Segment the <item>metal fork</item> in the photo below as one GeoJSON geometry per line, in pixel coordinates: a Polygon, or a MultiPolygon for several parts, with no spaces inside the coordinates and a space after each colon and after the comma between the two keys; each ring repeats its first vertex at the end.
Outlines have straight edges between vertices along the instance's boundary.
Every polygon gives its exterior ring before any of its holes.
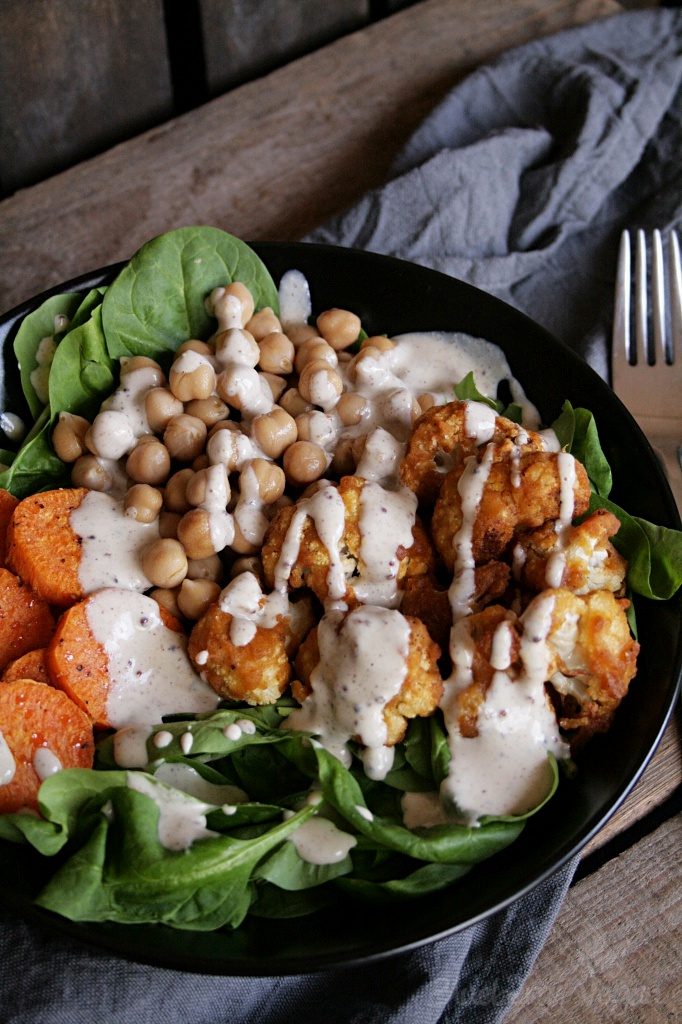
{"type": "Polygon", "coordinates": [[[682,277],[679,241],[676,230],[669,233],[667,271],[664,263],[662,235],[658,230],[653,231],[651,245],[651,316],[649,316],[649,289],[647,283],[647,248],[645,231],[637,230],[633,279],[631,275],[631,245],[629,231],[624,231],[621,236],[615,297],[612,348],[612,384],[614,390],[633,415],[655,450],[664,468],[678,507],[682,512],[682,277]],[[634,290],[634,333],[631,328],[631,290],[634,290]]]}

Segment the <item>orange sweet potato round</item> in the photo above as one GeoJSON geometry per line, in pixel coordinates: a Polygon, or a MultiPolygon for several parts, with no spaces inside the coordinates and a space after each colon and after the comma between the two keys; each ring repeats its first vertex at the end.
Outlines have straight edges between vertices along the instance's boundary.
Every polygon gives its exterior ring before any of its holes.
{"type": "MultiPolygon", "coordinates": [[[[11,756],[10,766],[14,768],[12,779],[0,786],[0,814],[26,808],[38,808],[38,793],[42,780],[38,772],[42,769],[35,753],[41,749],[45,751],[47,767],[92,767],[94,748],[92,724],[88,718],[64,693],[33,680],[17,680],[0,686],[0,733],[11,756]]],[[[9,760],[6,754],[1,764],[6,765],[9,760]]]]}
{"type": "Polygon", "coordinates": [[[35,593],[52,605],[66,608],[84,595],[78,574],[81,552],[80,539],[70,525],[69,518],[72,511],[78,507],[88,491],[83,487],[42,492],[23,499],[14,510],[7,532],[7,565],[34,589],[35,593]]]}
{"type": "Polygon", "coordinates": [[[2,676],[2,682],[10,682],[20,679],[29,679],[49,685],[51,681],[48,672],[46,658],[46,648],[38,648],[23,655],[8,664],[2,676]]]}
{"type": "Polygon", "coordinates": [[[54,619],[48,604],[34,593],[30,586],[4,567],[0,572],[0,673],[12,661],[29,651],[45,645],[54,631],[54,619]]]}
{"type": "Polygon", "coordinates": [[[4,489],[0,489],[0,567],[5,567],[6,551],[6,543],[8,526],[14,511],[19,502],[17,498],[4,489]]]}

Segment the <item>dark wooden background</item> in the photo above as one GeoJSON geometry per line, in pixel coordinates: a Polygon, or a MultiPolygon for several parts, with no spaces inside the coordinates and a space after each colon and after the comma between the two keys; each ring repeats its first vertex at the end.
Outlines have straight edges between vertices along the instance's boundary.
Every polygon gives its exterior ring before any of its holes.
{"type": "Polygon", "coordinates": [[[205,102],[352,31],[422,0],[0,0],[0,199],[205,102]]]}

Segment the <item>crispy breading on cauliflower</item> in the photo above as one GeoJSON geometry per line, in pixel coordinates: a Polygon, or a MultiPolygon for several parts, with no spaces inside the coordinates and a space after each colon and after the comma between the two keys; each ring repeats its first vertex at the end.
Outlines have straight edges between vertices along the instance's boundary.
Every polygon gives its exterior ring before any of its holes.
{"type": "MultiPolygon", "coordinates": [[[[472,532],[472,555],[477,564],[501,557],[520,531],[539,527],[547,521],[559,519],[562,506],[561,453],[543,452],[528,453],[501,461],[492,461],[488,466],[481,497],[476,509],[472,532]]],[[[464,473],[468,472],[466,463],[454,467],[446,477],[434,509],[432,524],[433,541],[445,565],[451,569],[454,565],[458,533],[464,522],[463,504],[460,485],[464,473]]],[[[572,517],[581,515],[588,510],[590,489],[587,474],[581,463],[574,459],[575,475],[572,491],[572,517]]]]}
{"type": "MultiPolygon", "coordinates": [[[[339,560],[345,580],[346,593],[339,596],[351,606],[359,603],[355,590],[363,574],[361,515],[362,491],[370,483],[360,476],[345,476],[337,484],[330,484],[337,492],[343,503],[343,531],[335,553],[339,560]]],[[[330,570],[332,561],[329,549],[319,534],[314,518],[307,514],[296,550],[296,557],[288,573],[288,585],[290,589],[307,587],[323,602],[330,598],[330,570]]],[[[266,534],[262,551],[262,559],[265,578],[269,586],[275,587],[278,567],[294,517],[301,506],[300,501],[277,511],[266,534]]],[[[399,563],[396,575],[397,587],[402,588],[405,579],[432,570],[435,563],[435,556],[427,535],[421,524],[416,520],[412,529],[412,545],[408,548],[396,544],[395,555],[399,563]]]]}
{"type": "Polygon", "coordinates": [[[520,584],[532,590],[539,591],[549,586],[561,586],[580,596],[598,590],[607,590],[622,596],[628,564],[609,541],[616,534],[620,526],[618,518],[606,509],[599,509],[579,524],[560,530],[550,521],[534,531],[522,533],[517,537],[514,549],[514,562],[520,584]]]}
{"type": "Polygon", "coordinates": [[[401,465],[400,474],[402,483],[416,493],[421,505],[432,506],[437,498],[446,475],[454,466],[462,465],[466,457],[475,454],[480,445],[488,442],[498,446],[505,440],[513,443],[521,452],[542,451],[546,446],[541,434],[526,429],[509,419],[495,414],[479,403],[456,400],[445,405],[432,407],[417,420],[401,465]]]}

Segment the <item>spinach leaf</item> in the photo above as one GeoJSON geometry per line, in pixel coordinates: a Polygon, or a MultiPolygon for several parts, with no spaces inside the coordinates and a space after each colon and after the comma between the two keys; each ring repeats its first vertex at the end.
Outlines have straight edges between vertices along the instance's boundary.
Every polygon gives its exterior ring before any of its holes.
{"type": "Polygon", "coordinates": [[[612,486],[612,476],[610,467],[601,447],[594,417],[590,411],[582,408],[574,408],[569,401],[565,401],[560,416],[551,424],[562,448],[570,452],[585,468],[593,490],[598,494],[606,498],[609,494],[612,486]]]}
{"type": "Polygon", "coordinates": [[[388,903],[412,897],[417,897],[443,889],[470,871],[469,864],[430,864],[422,865],[403,877],[382,881],[373,881],[355,877],[339,878],[335,884],[344,892],[377,902],[388,903]]]}
{"type": "Polygon", "coordinates": [[[38,431],[26,439],[7,470],[0,473],[0,487],[7,490],[20,499],[45,488],[68,485],[69,469],[55,454],[51,444],[51,429],[49,413],[49,407],[46,407],[36,423],[39,427],[38,431]]]}
{"type": "Polygon", "coordinates": [[[501,410],[501,404],[495,400],[480,393],[476,385],[473,371],[469,371],[462,380],[455,384],[453,388],[456,398],[462,401],[473,401],[485,404],[499,413],[501,410]]]}
{"type": "Polygon", "coordinates": [[[682,532],[653,524],[643,519],[631,515],[614,503],[604,497],[593,494],[590,501],[590,512],[600,508],[607,508],[621,521],[620,529],[612,539],[612,543],[628,561],[627,581],[632,591],[652,600],[669,600],[682,585],[682,532]]]}
{"type": "Polygon", "coordinates": [[[350,872],[353,866],[351,858],[348,854],[340,862],[328,864],[312,864],[302,859],[292,842],[284,842],[277,850],[261,863],[254,874],[254,880],[262,879],[287,891],[296,891],[316,887],[350,872]]]}
{"type": "Polygon", "coordinates": [[[338,895],[331,886],[326,885],[304,890],[287,891],[264,881],[259,881],[256,886],[256,896],[248,912],[253,916],[274,919],[285,919],[301,917],[314,913],[337,902],[338,895]]]}
{"type": "Polygon", "coordinates": [[[199,226],[180,228],[154,238],[141,247],[109,287],[103,302],[103,323],[109,354],[115,358],[126,355],[144,355],[156,357],[164,352],[175,350],[180,343],[191,338],[206,338],[215,324],[205,310],[204,301],[213,288],[236,281],[242,281],[251,291],[257,308],[269,305],[276,313],[279,307],[277,290],[265,265],[244,242],[216,228],[199,226]]]}
{"type": "Polygon", "coordinates": [[[55,336],[55,317],[66,316],[70,321],[81,302],[81,296],[76,293],[65,293],[48,298],[36,309],[25,316],[20,325],[13,343],[14,352],[19,366],[22,388],[32,416],[37,418],[46,403],[39,397],[31,380],[31,374],[38,367],[37,354],[42,339],[55,336]]]}

